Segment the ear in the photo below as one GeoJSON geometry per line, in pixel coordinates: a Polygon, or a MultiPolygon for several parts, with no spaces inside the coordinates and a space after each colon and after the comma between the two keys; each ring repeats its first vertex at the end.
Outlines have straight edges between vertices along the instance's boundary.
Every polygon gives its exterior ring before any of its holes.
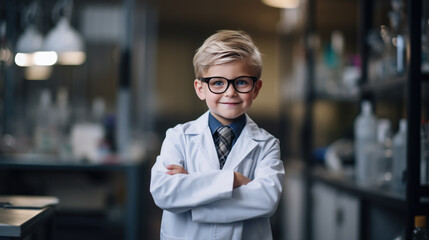
{"type": "Polygon", "coordinates": [[[203,84],[202,81],[198,80],[199,79],[195,79],[194,82],[194,87],[197,95],[201,100],[205,100],[206,99],[205,92],[203,88],[203,84]]]}
{"type": "Polygon", "coordinates": [[[254,99],[258,96],[259,92],[262,87],[262,80],[260,79],[256,81],[253,92],[253,99],[254,99]]]}

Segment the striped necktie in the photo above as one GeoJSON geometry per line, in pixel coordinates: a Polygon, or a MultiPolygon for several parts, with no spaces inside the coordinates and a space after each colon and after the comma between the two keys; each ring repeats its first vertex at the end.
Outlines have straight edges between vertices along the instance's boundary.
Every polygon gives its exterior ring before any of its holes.
{"type": "Polygon", "coordinates": [[[220,169],[222,169],[225,163],[232,146],[232,141],[234,136],[234,132],[233,131],[230,127],[226,126],[221,126],[223,127],[219,127],[216,131],[215,142],[220,164],[220,169]]]}

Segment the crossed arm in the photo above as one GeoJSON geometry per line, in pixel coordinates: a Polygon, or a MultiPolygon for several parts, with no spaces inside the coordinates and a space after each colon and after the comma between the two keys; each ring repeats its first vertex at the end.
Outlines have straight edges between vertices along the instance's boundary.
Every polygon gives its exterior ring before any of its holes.
{"type": "MultiPolygon", "coordinates": [[[[238,172],[234,172],[234,176],[233,187],[234,189],[243,185],[247,185],[251,180],[240,173],[238,172]]],[[[180,174],[188,174],[188,173],[182,166],[178,165],[167,165],[166,167],[169,171],[165,173],[171,175],[180,174]]]]}
{"type": "MultiPolygon", "coordinates": [[[[191,210],[192,220],[196,222],[217,223],[226,223],[245,220],[260,217],[268,217],[272,215],[276,208],[280,198],[284,173],[283,165],[279,158],[279,146],[278,141],[274,140],[265,143],[263,155],[253,156],[258,163],[253,173],[252,181],[244,175],[229,169],[222,170],[209,168],[199,171],[188,172],[185,168],[184,153],[186,152],[184,148],[186,144],[182,134],[178,133],[174,129],[168,131],[160,153],[151,171],[151,180],[150,191],[157,206],[167,211],[178,214],[191,210]]],[[[204,157],[202,156],[187,156],[191,157],[204,157]]]]}

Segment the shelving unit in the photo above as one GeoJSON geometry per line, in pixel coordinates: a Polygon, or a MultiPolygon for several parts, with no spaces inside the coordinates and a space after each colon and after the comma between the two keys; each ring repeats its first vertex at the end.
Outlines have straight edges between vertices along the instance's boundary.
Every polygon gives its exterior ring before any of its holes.
{"type": "Polygon", "coordinates": [[[396,76],[398,77],[393,77],[388,81],[384,81],[373,83],[366,83],[362,85],[360,89],[363,94],[368,94],[376,92],[383,92],[390,89],[396,89],[401,87],[405,87],[407,82],[407,77],[405,76],[396,76]]]}
{"type": "MultiPolygon", "coordinates": [[[[156,17],[152,11],[154,3],[148,1],[121,0],[104,2],[96,1],[75,1],[71,20],[73,25],[85,41],[87,58],[85,63],[79,66],[65,66],[57,65],[50,67],[52,74],[46,81],[28,81],[25,73],[28,69],[19,67],[14,63],[0,61],[0,127],[1,143],[0,158],[1,194],[15,193],[19,194],[42,195],[50,191],[61,194],[64,200],[59,204],[60,209],[56,221],[61,239],[91,238],[116,239],[140,239],[146,232],[146,211],[149,203],[142,184],[146,184],[146,166],[143,158],[131,163],[122,153],[136,140],[141,140],[144,134],[153,130],[153,120],[151,94],[153,87],[153,61],[148,61],[155,55],[156,29],[156,17]],[[90,113],[91,103],[100,98],[105,99],[106,114],[110,127],[106,131],[109,138],[116,138],[111,150],[119,155],[111,157],[116,161],[96,164],[70,156],[72,151],[68,141],[74,125],[83,122],[95,122],[90,113]],[[40,148],[33,141],[34,133],[38,123],[33,114],[37,111],[37,97],[40,91],[46,89],[54,93],[60,89],[67,89],[68,107],[67,127],[49,126],[56,137],[48,136],[49,151],[40,148]],[[5,149],[6,137],[10,137],[11,147],[5,149]],[[65,155],[57,144],[66,147],[65,155]],[[114,190],[111,185],[117,186],[118,190],[114,190]],[[139,22],[139,27],[135,26],[134,22],[139,22]],[[21,180],[28,177],[29,181],[21,180]]],[[[55,7],[60,2],[55,0],[41,1],[6,0],[4,4],[0,4],[2,29],[6,31],[1,41],[15,54],[15,46],[19,36],[23,33],[25,12],[31,2],[38,4],[40,8],[34,21],[35,28],[45,36],[55,25],[56,21],[50,11],[62,12],[66,10],[55,7]]],[[[58,115],[51,111],[49,121],[58,115]]],[[[58,101],[58,94],[51,99],[58,101]]],[[[103,127],[104,121],[97,121],[103,127]]]]}
{"type": "Polygon", "coordinates": [[[321,182],[325,184],[333,187],[340,190],[357,196],[362,199],[381,205],[385,205],[385,207],[397,211],[405,213],[407,208],[407,206],[404,195],[399,193],[390,191],[387,189],[373,188],[363,187],[356,184],[354,180],[350,177],[333,174],[331,174],[325,170],[315,168],[311,176],[313,181],[321,182]]]}
{"type": "MultiPolygon", "coordinates": [[[[414,215],[429,215],[429,202],[422,199],[429,197],[429,186],[420,184],[420,156],[421,151],[420,138],[422,109],[422,97],[422,84],[427,84],[429,80],[429,74],[421,72],[421,35],[422,1],[404,0],[407,17],[409,50],[406,72],[402,75],[390,76],[376,82],[369,81],[368,71],[370,52],[370,48],[367,42],[367,36],[373,27],[376,9],[375,5],[385,0],[372,1],[368,0],[357,0],[359,5],[358,42],[362,65],[361,78],[359,84],[360,94],[355,100],[357,106],[361,100],[369,100],[377,104],[377,96],[399,90],[405,94],[393,97],[404,105],[404,109],[400,109],[396,111],[405,111],[408,124],[407,139],[407,182],[406,191],[402,193],[387,189],[373,188],[365,186],[361,186],[354,181],[352,176],[339,175],[322,168],[317,167],[311,154],[314,149],[313,109],[315,102],[320,99],[313,88],[316,74],[313,46],[307,43],[306,48],[307,69],[308,75],[306,80],[309,87],[304,97],[305,112],[303,129],[301,134],[305,148],[302,153],[305,165],[302,171],[303,176],[305,217],[303,225],[303,239],[319,239],[313,232],[313,213],[318,210],[313,209],[315,202],[320,200],[313,196],[312,188],[321,183],[333,189],[334,192],[347,194],[359,200],[360,212],[358,217],[359,239],[374,239],[390,237],[401,235],[407,239],[411,239],[411,234],[414,227],[414,215]],[[377,229],[385,225],[385,229],[377,229]],[[385,231],[384,236],[379,231],[385,231]]],[[[315,6],[317,1],[308,1],[307,12],[306,38],[308,43],[313,33],[318,32],[315,28],[315,6]]],[[[334,98],[330,99],[335,102],[334,98]]]]}
{"type": "Polygon", "coordinates": [[[407,103],[407,114],[409,129],[407,139],[408,148],[407,155],[407,166],[408,176],[406,199],[408,207],[406,237],[410,240],[413,227],[413,220],[415,215],[422,214],[427,215],[429,212],[427,208],[428,205],[421,203],[421,198],[429,195],[425,194],[420,184],[420,154],[421,150],[420,137],[421,109],[421,27],[422,5],[422,1],[408,1],[408,17],[410,33],[410,58],[408,74],[407,103]]]}

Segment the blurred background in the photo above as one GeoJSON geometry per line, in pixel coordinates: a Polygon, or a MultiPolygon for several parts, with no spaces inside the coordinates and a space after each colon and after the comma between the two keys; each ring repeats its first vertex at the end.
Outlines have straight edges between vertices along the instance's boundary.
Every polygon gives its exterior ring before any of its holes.
{"type": "MultiPolygon", "coordinates": [[[[54,230],[56,239],[159,239],[161,212],[154,204],[149,192],[150,169],[158,153],[167,128],[195,119],[207,110],[206,104],[198,99],[193,88],[194,73],[192,59],[196,50],[208,36],[222,29],[243,30],[251,36],[263,55],[263,88],[249,112],[251,118],[281,141],[282,156],[287,172],[282,200],[277,213],[271,218],[274,239],[410,239],[415,216],[429,213],[426,203],[428,176],[427,98],[428,62],[428,7],[426,1],[386,0],[220,0],[214,1],[122,0],[3,0],[0,7],[0,195],[46,195],[59,197],[54,230]]],[[[35,233],[29,239],[44,239],[35,233]]]]}

